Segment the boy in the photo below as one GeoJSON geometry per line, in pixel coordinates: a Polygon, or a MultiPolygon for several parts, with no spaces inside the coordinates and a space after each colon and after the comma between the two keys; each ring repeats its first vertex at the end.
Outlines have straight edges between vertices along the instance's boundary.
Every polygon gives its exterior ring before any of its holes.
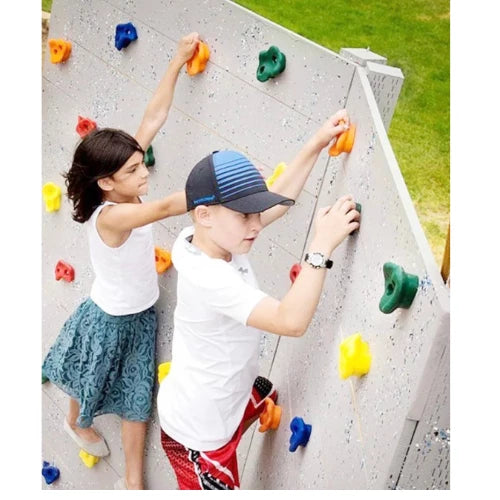
{"type": "Polygon", "coordinates": [[[359,216],[351,196],[343,196],[332,206],[320,209],[316,217],[314,237],[310,245],[303,268],[290,290],[281,301],[271,297],[259,289],[247,255],[262,228],[283,215],[299,194],[322,149],[349,126],[348,114],[343,109],[331,117],[304,146],[269,192],[260,173],[245,156],[233,151],[214,152],[202,160],[193,168],[186,182],[187,207],[195,225],[182,230],[173,247],[172,258],[178,272],[177,303],[174,315],[174,329],[171,370],[160,386],[158,401],[162,445],[176,474],[180,489],[238,489],[239,485],[236,450],[242,434],[264,409],[263,401],[267,396],[276,401],[277,394],[269,380],[257,376],[260,330],[286,336],[301,336],[306,330],[317,306],[327,268],[331,267],[330,254],[349,233],[359,227],[359,216]]]}

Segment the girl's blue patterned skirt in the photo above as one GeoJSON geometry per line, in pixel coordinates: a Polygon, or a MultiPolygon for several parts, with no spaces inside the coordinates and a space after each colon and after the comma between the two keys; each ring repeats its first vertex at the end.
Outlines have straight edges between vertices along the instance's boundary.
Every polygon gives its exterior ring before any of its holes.
{"type": "Polygon", "coordinates": [[[95,416],[108,413],[116,414],[127,420],[136,421],[147,421],[151,412],[153,387],[155,375],[155,359],[156,313],[153,307],[139,313],[121,316],[108,315],[89,298],[82,303],[65,323],[59,335],[47,354],[42,367],[42,372],[49,380],[80,403],[80,414],[76,423],[82,427],[90,427],[95,416]]]}

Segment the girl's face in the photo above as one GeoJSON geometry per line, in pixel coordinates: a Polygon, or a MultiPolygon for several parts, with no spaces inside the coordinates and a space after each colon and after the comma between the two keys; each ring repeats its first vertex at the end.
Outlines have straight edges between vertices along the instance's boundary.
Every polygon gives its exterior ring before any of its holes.
{"type": "Polygon", "coordinates": [[[106,179],[105,186],[110,186],[112,190],[107,190],[106,187],[103,188],[108,198],[112,201],[122,202],[131,201],[140,196],[146,195],[148,191],[148,180],[149,172],[143,161],[143,154],[140,152],[135,152],[120,169],[111,176],[106,179]]]}
{"type": "Polygon", "coordinates": [[[249,252],[254,242],[262,229],[262,225],[259,213],[253,214],[245,214],[231,210],[220,205],[210,206],[213,217],[213,222],[210,231],[210,236],[213,242],[222,249],[232,254],[244,254],[249,252]]]}

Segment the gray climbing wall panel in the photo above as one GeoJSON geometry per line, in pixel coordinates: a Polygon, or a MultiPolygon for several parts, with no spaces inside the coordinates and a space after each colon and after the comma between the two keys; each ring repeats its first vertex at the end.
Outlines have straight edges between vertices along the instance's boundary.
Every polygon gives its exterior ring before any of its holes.
{"type": "MultiPolygon", "coordinates": [[[[49,37],[69,39],[73,45],[71,58],[63,65],[50,65],[48,52],[43,74],[43,182],[52,181],[63,186],[62,172],[68,169],[78,137],[75,131],[78,114],[94,119],[98,125],[122,128],[134,134],[145,107],[176,48],[177,40],[189,31],[198,30],[211,49],[211,59],[204,73],[193,78],[181,73],[168,121],[153,142],[156,164],[151,170],[149,200],[183,188],[188,172],[199,159],[214,149],[233,148],[245,153],[269,174],[279,161],[290,161],[303,143],[329,114],[346,105],[359,131],[351,156],[331,159],[323,151],[298,201],[283,219],[264,231],[252,252],[252,261],[263,290],[279,298],[289,289],[288,269],[302,257],[314,210],[350,190],[363,206],[363,224],[358,236],[351,237],[334,253],[335,268],[329,275],[320,309],[303,339],[287,339],[263,333],[261,343],[261,372],[277,383],[284,412],[281,427],[272,435],[247,432],[238,451],[243,488],[366,488],[391,487],[389,475],[405,466],[398,487],[429,487],[432,483],[428,466],[409,452],[408,430],[425,416],[430,422],[421,428],[424,435],[446,409],[446,401],[437,411],[428,392],[435,375],[436,341],[446,331],[447,295],[439,285],[438,274],[389,145],[366,75],[353,63],[228,1],[184,1],[54,0],[49,37]],[[376,307],[383,287],[381,264],[391,259],[424,278],[412,309],[384,317],[376,307]],[[372,372],[361,380],[340,382],[336,373],[339,338],[359,330],[369,342],[374,356],[372,372]],[[255,77],[258,53],[274,43],[287,55],[287,68],[280,77],[261,84],[255,77]],[[292,454],[287,451],[288,422],[297,413],[314,426],[309,446],[292,454]],[[140,38],[119,53],[114,47],[115,24],[132,21],[140,38]]],[[[43,251],[42,258],[43,299],[42,350],[43,357],[70,313],[88,293],[92,280],[85,230],[71,219],[71,207],[65,198],[59,212],[42,214],[43,251]],[[74,265],[77,279],[71,283],[54,280],[54,266],[60,258],[74,265]]],[[[111,454],[89,470],[80,462],[77,449],[61,428],[68,397],[50,383],[43,386],[43,457],[61,468],[61,478],[47,489],[109,489],[124,470],[119,418],[111,415],[99,416],[94,422],[110,444],[111,454]]],[[[149,428],[146,453],[146,482],[149,489],[173,489],[177,484],[160,444],[156,410],[149,428]]],[[[176,273],[173,268],[160,276],[159,325],[157,345],[157,362],[170,360],[176,273]]],[[[185,215],[155,224],[155,244],[169,249],[180,229],[191,222],[185,215]]],[[[446,393],[447,388],[439,387],[435,397],[446,393]]]]}

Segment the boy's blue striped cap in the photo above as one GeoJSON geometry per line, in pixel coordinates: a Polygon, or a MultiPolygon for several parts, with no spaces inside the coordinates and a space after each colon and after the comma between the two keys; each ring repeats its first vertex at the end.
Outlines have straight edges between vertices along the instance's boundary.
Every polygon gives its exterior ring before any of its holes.
{"type": "Polygon", "coordinates": [[[243,213],[260,213],[278,204],[290,206],[294,204],[294,200],[282,196],[269,190],[261,174],[253,164],[242,154],[234,151],[226,150],[213,152],[197,163],[188,176],[185,189],[187,201],[187,211],[193,210],[197,205],[214,205],[219,204],[236,211],[243,213]]]}

